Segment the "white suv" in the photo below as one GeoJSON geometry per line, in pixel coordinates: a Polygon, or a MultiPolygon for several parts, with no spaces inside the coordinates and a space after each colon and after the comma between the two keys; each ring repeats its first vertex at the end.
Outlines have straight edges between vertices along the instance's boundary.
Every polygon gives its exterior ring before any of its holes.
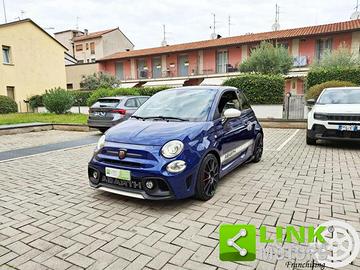
{"type": "Polygon", "coordinates": [[[360,141],[360,87],[341,87],[337,88],[328,88],[323,90],[316,102],[312,99],[307,101],[309,105],[314,105],[308,115],[308,123],[306,141],[308,145],[315,145],[317,139],[326,140],[349,140],[360,141]]]}

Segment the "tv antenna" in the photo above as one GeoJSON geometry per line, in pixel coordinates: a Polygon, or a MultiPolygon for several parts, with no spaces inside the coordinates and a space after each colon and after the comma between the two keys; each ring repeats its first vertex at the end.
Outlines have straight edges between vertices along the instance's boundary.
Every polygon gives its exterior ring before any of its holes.
{"type": "Polygon", "coordinates": [[[163,26],[163,39],[161,43],[161,46],[167,46],[168,45],[166,39],[166,32],[167,34],[166,29],[166,25],[165,24],[161,25],[163,26]]]}
{"type": "Polygon", "coordinates": [[[21,20],[23,20],[24,19],[25,11],[23,10],[19,11],[21,12],[21,20]]]}
{"type": "Polygon", "coordinates": [[[231,22],[231,17],[229,14],[228,19],[228,36],[231,36],[231,25],[233,25],[231,22]]]}
{"type": "Polygon", "coordinates": [[[213,19],[213,25],[209,27],[211,28],[209,29],[213,29],[213,33],[211,35],[211,39],[215,39],[217,38],[216,29],[216,21],[217,23],[216,18],[216,14],[214,13],[212,13],[213,19]]]}
{"type": "Polygon", "coordinates": [[[76,30],[79,30],[79,21],[80,17],[78,15],[76,18],[76,30]]]}
{"type": "Polygon", "coordinates": [[[350,18],[351,20],[355,20],[360,19],[360,11],[358,10],[359,8],[359,0],[357,0],[357,3],[355,7],[355,12],[353,12],[350,18]]]}
{"type": "Polygon", "coordinates": [[[4,18],[6,24],[7,22],[6,9],[5,4],[5,0],[1,1],[3,2],[3,6],[4,18]]]}
{"type": "Polygon", "coordinates": [[[277,3],[276,5],[275,20],[274,24],[272,26],[272,30],[274,31],[278,31],[280,28],[279,19],[280,7],[277,3]]]}

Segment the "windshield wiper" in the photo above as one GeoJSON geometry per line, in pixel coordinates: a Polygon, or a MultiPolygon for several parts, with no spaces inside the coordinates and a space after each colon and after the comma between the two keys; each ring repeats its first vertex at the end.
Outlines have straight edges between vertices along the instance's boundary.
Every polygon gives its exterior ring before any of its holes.
{"type": "Polygon", "coordinates": [[[189,121],[189,120],[177,117],[163,116],[151,116],[147,117],[143,117],[143,119],[155,119],[170,120],[188,121],[189,121]]]}
{"type": "Polygon", "coordinates": [[[132,115],[131,118],[139,119],[144,120],[146,119],[143,117],[138,116],[134,115],[132,115]]]}

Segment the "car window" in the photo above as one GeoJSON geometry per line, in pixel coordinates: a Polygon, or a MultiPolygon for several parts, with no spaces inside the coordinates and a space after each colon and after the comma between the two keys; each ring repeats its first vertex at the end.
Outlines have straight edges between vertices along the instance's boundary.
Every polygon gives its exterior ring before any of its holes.
{"type": "Polygon", "coordinates": [[[241,111],[241,105],[239,100],[235,91],[227,91],[229,92],[225,92],[221,97],[217,108],[217,118],[224,115],[225,110],[232,108],[236,109],[241,111]]]}
{"type": "Polygon", "coordinates": [[[148,97],[139,97],[138,100],[139,105],[142,105],[147,99],[148,101],[148,97]]]}
{"type": "Polygon", "coordinates": [[[138,107],[137,104],[136,99],[134,98],[130,98],[132,99],[128,99],[125,104],[126,107],[138,107]]]}
{"type": "Polygon", "coordinates": [[[240,106],[242,111],[246,110],[251,108],[251,107],[244,93],[240,91],[239,93],[240,103],[241,105],[240,106]]]}
{"type": "Polygon", "coordinates": [[[98,99],[98,101],[92,105],[93,108],[110,107],[116,107],[121,101],[121,99],[117,99],[111,98],[113,99],[107,98],[109,99],[104,98],[100,98],[102,99],[98,99]]]}

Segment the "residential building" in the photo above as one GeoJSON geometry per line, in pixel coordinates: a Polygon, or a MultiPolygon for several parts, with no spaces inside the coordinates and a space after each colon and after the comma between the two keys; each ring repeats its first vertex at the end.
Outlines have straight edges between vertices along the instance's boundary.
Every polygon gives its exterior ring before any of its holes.
{"type": "Polygon", "coordinates": [[[317,59],[321,58],[325,50],[333,50],[340,46],[347,46],[353,53],[359,53],[360,47],[360,19],[356,20],[320,25],[237,36],[160,47],[128,51],[121,51],[99,60],[101,71],[107,72],[121,79],[124,87],[166,85],[170,86],[220,84],[227,78],[239,74],[238,65],[250,56],[252,49],[256,48],[262,41],[266,40],[285,47],[294,58],[294,67],[287,76],[285,91],[295,94],[304,94],[304,81],[310,64],[317,59]]]}
{"type": "Polygon", "coordinates": [[[97,63],[84,63],[86,64],[67,65],[66,68],[66,81],[67,89],[70,90],[77,90],[82,88],[81,83],[82,80],[84,76],[91,75],[98,72],[99,70],[99,64],[97,63]]]}
{"type": "Polygon", "coordinates": [[[43,94],[45,90],[55,87],[61,87],[65,88],[66,82],[64,59],[64,53],[67,49],[63,45],[30,19],[25,19],[4,24],[0,24],[0,44],[2,51],[0,66],[0,95],[5,95],[10,97],[16,101],[19,111],[24,112],[28,110],[26,101],[32,96],[38,94],[43,94]]]}
{"type": "Polygon", "coordinates": [[[78,60],[78,63],[90,63],[102,58],[120,51],[127,51],[133,49],[134,45],[123,33],[119,28],[114,28],[112,29],[104,30],[96,32],[90,33],[86,30],[82,31],[74,30],[69,30],[58,32],[54,34],[56,39],[61,42],[64,46],[68,48],[69,52],[74,58],[78,60]]]}

